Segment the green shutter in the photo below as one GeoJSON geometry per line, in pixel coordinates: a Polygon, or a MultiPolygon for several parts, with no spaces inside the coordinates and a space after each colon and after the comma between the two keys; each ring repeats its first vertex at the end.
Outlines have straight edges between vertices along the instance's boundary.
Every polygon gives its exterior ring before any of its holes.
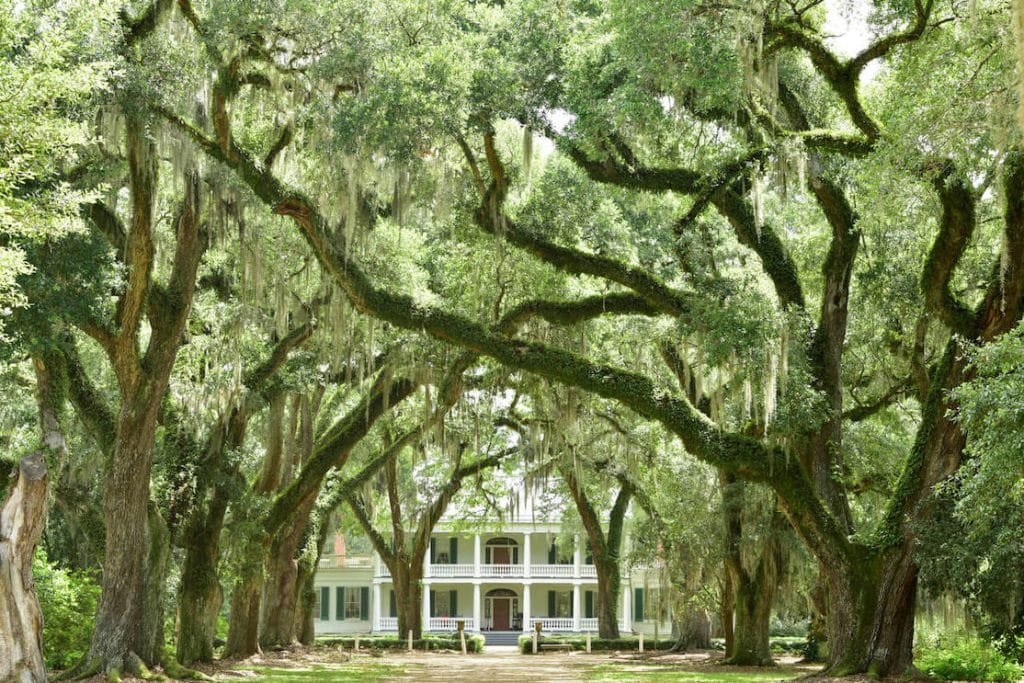
{"type": "Polygon", "coordinates": [[[329,587],[320,587],[320,620],[325,621],[329,620],[330,610],[329,612],[330,596],[330,591],[329,587]]]}
{"type": "Polygon", "coordinates": [[[435,539],[436,538],[432,537],[430,539],[429,553],[430,559],[430,563],[433,564],[435,563],[436,548],[435,539]]]}
{"type": "Polygon", "coordinates": [[[634,588],[634,594],[633,617],[635,621],[644,621],[644,592],[643,588],[634,588]]]}
{"type": "Polygon", "coordinates": [[[555,591],[548,590],[548,617],[556,617],[556,595],[555,591]]]}
{"type": "Polygon", "coordinates": [[[458,593],[457,590],[451,590],[449,598],[449,616],[454,617],[458,616],[457,601],[457,597],[458,593]]]}
{"type": "Polygon", "coordinates": [[[553,565],[557,563],[557,549],[556,545],[553,540],[549,547],[548,552],[548,564],[553,565]]]}
{"type": "Polygon", "coordinates": [[[519,550],[518,546],[512,547],[512,565],[519,565],[519,550]]]}
{"type": "Polygon", "coordinates": [[[593,564],[593,559],[592,544],[588,539],[586,546],[586,554],[584,560],[584,564],[591,565],[593,564]]]}
{"type": "Polygon", "coordinates": [[[452,564],[458,564],[458,538],[454,536],[449,539],[450,552],[449,553],[449,562],[452,564]]]}
{"type": "Polygon", "coordinates": [[[337,587],[336,590],[336,610],[335,608],[336,619],[340,621],[345,619],[345,587],[337,587]]]}
{"type": "Polygon", "coordinates": [[[570,591],[570,599],[568,600],[569,608],[569,616],[574,617],[576,616],[575,612],[576,604],[574,597],[570,591]]]}
{"type": "Polygon", "coordinates": [[[395,592],[394,590],[391,590],[389,596],[389,616],[393,618],[397,616],[397,608],[395,592]]]}
{"type": "Polygon", "coordinates": [[[593,591],[585,591],[585,609],[584,614],[585,618],[594,618],[594,595],[593,591]]]}
{"type": "Polygon", "coordinates": [[[360,587],[360,619],[364,621],[369,620],[369,587],[360,587]]]}
{"type": "MultiPolygon", "coordinates": [[[[436,606],[435,591],[430,589],[428,596],[429,602],[428,608],[428,612],[430,617],[436,617],[436,606]]],[[[427,631],[427,625],[425,623],[422,630],[427,631]]]]}

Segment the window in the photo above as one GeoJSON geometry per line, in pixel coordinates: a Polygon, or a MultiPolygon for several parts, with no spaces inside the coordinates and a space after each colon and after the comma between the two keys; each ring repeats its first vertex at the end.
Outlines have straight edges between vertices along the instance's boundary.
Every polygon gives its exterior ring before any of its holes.
{"type": "Polygon", "coordinates": [[[318,618],[324,621],[329,620],[330,610],[329,612],[330,602],[330,588],[325,586],[318,589],[317,594],[317,600],[318,604],[313,612],[319,615],[318,618]]]}
{"type": "Polygon", "coordinates": [[[369,587],[348,587],[342,586],[336,588],[335,611],[335,617],[336,621],[350,620],[368,620],[369,587]]]}
{"type": "Polygon", "coordinates": [[[548,591],[548,617],[557,618],[571,618],[573,615],[573,595],[572,591],[548,591]]]}
{"type": "Polygon", "coordinates": [[[344,619],[362,619],[360,595],[360,591],[356,589],[350,589],[346,591],[344,606],[344,619]]]}

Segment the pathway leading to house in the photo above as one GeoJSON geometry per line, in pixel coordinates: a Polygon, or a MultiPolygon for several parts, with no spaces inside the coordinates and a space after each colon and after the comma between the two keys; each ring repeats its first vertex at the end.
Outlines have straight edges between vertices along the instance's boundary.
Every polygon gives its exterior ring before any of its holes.
{"type": "MultiPolygon", "coordinates": [[[[311,652],[299,660],[265,662],[271,666],[252,679],[253,683],[292,683],[348,681],[395,683],[414,682],[477,683],[516,683],[577,682],[670,681],[722,683],[785,681],[813,673],[815,668],[795,667],[792,659],[781,661],[777,668],[741,669],[719,665],[720,653],[639,656],[634,653],[551,653],[534,656],[521,655],[512,647],[491,647],[481,654],[463,656],[455,653],[389,652],[381,656],[361,655],[342,661],[335,660],[322,650],[311,652]]],[[[217,676],[222,681],[231,677],[217,676]]]]}

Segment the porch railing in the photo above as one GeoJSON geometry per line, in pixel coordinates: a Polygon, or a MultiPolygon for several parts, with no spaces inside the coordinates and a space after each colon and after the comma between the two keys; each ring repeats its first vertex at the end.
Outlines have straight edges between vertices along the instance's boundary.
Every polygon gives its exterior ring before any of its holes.
{"type": "Polygon", "coordinates": [[[379,619],[376,631],[397,631],[398,623],[397,617],[383,617],[379,619]]]}
{"type": "Polygon", "coordinates": [[[480,565],[480,576],[486,578],[519,578],[523,576],[523,565],[508,565],[496,564],[486,565],[480,565]]]}
{"type": "Polygon", "coordinates": [[[573,618],[535,617],[530,619],[530,631],[533,630],[538,622],[542,624],[542,630],[549,631],[573,631],[573,618]]]}
{"type": "Polygon", "coordinates": [[[531,576],[542,578],[546,577],[559,578],[569,578],[573,577],[574,565],[564,564],[546,564],[542,565],[531,565],[531,576]]]}
{"type": "Polygon", "coordinates": [[[581,571],[580,575],[584,578],[596,578],[596,569],[594,565],[581,565],[581,571]]]}
{"type": "Polygon", "coordinates": [[[459,577],[473,577],[475,568],[473,564],[434,564],[429,566],[429,576],[442,578],[459,577]]]}
{"type": "Polygon", "coordinates": [[[432,632],[441,631],[457,631],[457,622],[461,621],[465,622],[464,627],[466,631],[475,631],[474,619],[470,617],[433,617],[429,619],[428,630],[432,632]]]}

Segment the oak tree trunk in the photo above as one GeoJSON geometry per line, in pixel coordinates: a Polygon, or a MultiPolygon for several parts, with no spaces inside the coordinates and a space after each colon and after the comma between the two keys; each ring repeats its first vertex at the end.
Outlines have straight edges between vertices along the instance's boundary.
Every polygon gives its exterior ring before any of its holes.
{"type": "Polygon", "coordinates": [[[32,564],[36,546],[41,536],[45,522],[47,490],[47,469],[43,452],[37,452],[19,463],[12,486],[0,509],[0,635],[0,680],[22,683],[45,683],[47,679],[43,654],[42,629],[42,617],[32,577],[32,564]]]}
{"type": "Polygon", "coordinates": [[[207,515],[186,527],[185,539],[185,558],[183,563],[179,599],[179,629],[176,653],[179,662],[186,665],[196,661],[209,662],[213,660],[213,642],[216,635],[217,618],[223,601],[223,594],[218,575],[220,537],[227,507],[227,495],[217,495],[212,500],[207,515]]]}
{"type": "Polygon", "coordinates": [[[597,578],[596,607],[598,619],[598,634],[601,639],[616,639],[620,638],[618,618],[618,609],[620,586],[620,575],[618,562],[600,561],[596,555],[594,561],[597,578]]]}
{"type": "Polygon", "coordinates": [[[248,657],[260,652],[259,637],[260,616],[263,585],[261,570],[258,566],[247,571],[235,584],[232,594],[228,633],[225,656],[229,658],[240,659],[248,657]]]}

